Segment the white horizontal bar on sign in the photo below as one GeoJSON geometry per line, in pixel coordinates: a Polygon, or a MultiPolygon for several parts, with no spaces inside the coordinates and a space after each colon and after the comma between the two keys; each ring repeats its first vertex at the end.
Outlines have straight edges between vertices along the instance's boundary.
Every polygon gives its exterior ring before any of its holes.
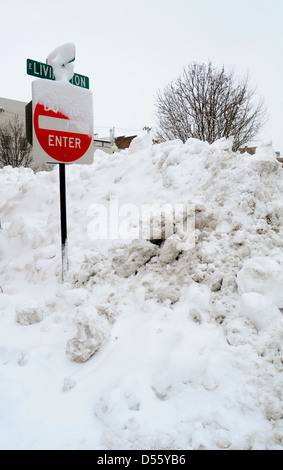
{"type": "Polygon", "coordinates": [[[56,118],[48,116],[39,115],[39,128],[42,129],[56,131],[60,131],[73,133],[80,134],[89,134],[89,125],[85,122],[69,120],[68,119],[56,118]]]}

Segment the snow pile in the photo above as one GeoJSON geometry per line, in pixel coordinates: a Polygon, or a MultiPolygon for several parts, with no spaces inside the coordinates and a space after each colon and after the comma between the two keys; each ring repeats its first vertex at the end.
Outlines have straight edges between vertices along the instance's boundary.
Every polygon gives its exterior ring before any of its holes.
{"type": "Polygon", "coordinates": [[[282,282],[283,278],[282,227],[283,214],[282,173],[270,144],[262,145],[254,156],[232,153],[230,140],[221,140],[211,145],[191,138],[184,144],[177,140],[156,145],[147,137],[134,139],[129,150],[109,155],[96,150],[92,166],[67,166],[67,189],[70,268],[67,283],[61,284],[61,267],[58,184],[58,167],[53,172],[33,174],[31,170],[6,168],[0,171],[0,287],[0,447],[15,449],[283,449],[282,408],[282,282]],[[187,213],[189,222],[195,224],[194,243],[182,244],[181,215],[185,207],[193,207],[193,220],[187,213]],[[170,219],[169,204],[174,207],[176,217],[170,231],[163,228],[170,219]],[[153,224],[159,234],[147,229],[153,224]],[[160,219],[155,211],[162,207],[160,219]],[[145,210],[150,204],[152,213],[145,210]]]}
{"type": "Polygon", "coordinates": [[[260,294],[253,292],[242,294],[240,303],[241,309],[241,313],[246,316],[254,325],[258,331],[259,331],[268,327],[273,323],[278,323],[281,318],[281,314],[278,308],[264,296],[260,294]]]}
{"type": "Polygon", "coordinates": [[[83,363],[90,359],[99,349],[105,340],[108,339],[109,333],[109,328],[107,320],[104,316],[99,316],[96,312],[86,313],[85,315],[80,311],[78,316],[77,325],[77,332],[76,336],[68,341],[66,347],[66,353],[70,356],[72,360],[79,363],[83,363]]]}

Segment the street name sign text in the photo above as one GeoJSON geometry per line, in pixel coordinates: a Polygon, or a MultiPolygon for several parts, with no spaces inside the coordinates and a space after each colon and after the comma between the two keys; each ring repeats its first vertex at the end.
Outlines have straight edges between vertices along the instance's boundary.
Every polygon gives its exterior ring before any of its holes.
{"type": "MultiPolygon", "coordinates": [[[[35,77],[40,78],[51,80],[56,80],[54,75],[52,66],[47,64],[30,59],[27,59],[27,74],[35,77]]],[[[73,77],[70,81],[71,84],[84,88],[89,89],[89,77],[79,74],[74,73],[73,77]]]]}

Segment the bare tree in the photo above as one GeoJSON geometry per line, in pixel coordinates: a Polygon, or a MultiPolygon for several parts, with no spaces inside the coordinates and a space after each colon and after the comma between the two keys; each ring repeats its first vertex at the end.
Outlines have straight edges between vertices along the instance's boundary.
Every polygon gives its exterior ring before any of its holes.
{"type": "Polygon", "coordinates": [[[0,127],[0,166],[10,165],[14,167],[24,166],[25,167],[31,167],[33,160],[31,152],[31,147],[26,139],[24,122],[17,116],[13,117],[15,118],[9,120],[0,127]]]}
{"type": "Polygon", "coordinates": [[[213,68],[211,63],[203,64],[194,63],[183,70],[183,74],[167,86],[164,91],[158,91],[156,102],[156,118],[157,122],[156,135],[156,140],[161,141],[180,138],[184,143],[190,136],[211,143],[222,137],[234,137],[233,150],[237,149],[255,137],[266,122],[266,111],[262,100],[256,101],[254,89],[249,89],[249,76],[236,80],[233,72],[225,73],[224,65],[220,71],[213,68]]]}

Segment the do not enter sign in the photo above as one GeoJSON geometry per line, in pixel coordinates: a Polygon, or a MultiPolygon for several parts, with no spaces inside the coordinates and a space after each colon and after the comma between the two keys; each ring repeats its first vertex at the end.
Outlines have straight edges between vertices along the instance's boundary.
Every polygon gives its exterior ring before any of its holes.
{"type": "Polygon", "coordinates": [[[54,162],[65,163],[70,163],[74,162],[83,163],[92,163],[93,159],[93,150],[92,93],[88,90],[75,87],[69,83],[61,82],[49,82],[48,85],[40,80],[38,80],[33,83],[33,107],[34,155],[39,162],[44,163],[54,162]]]}
{"type": "Polygon", "coordinates": [[[81,158],[87,151],[91,144],[92,140],[87,124],[84,122],[70,120],[69,117],[59,112],[56,113],[42,104],[37,104],[34,113],[34,128],[37,139],[42,148],[46,153],[48,155],[59,162],[69,163],[74,162],[81,158]]]}

